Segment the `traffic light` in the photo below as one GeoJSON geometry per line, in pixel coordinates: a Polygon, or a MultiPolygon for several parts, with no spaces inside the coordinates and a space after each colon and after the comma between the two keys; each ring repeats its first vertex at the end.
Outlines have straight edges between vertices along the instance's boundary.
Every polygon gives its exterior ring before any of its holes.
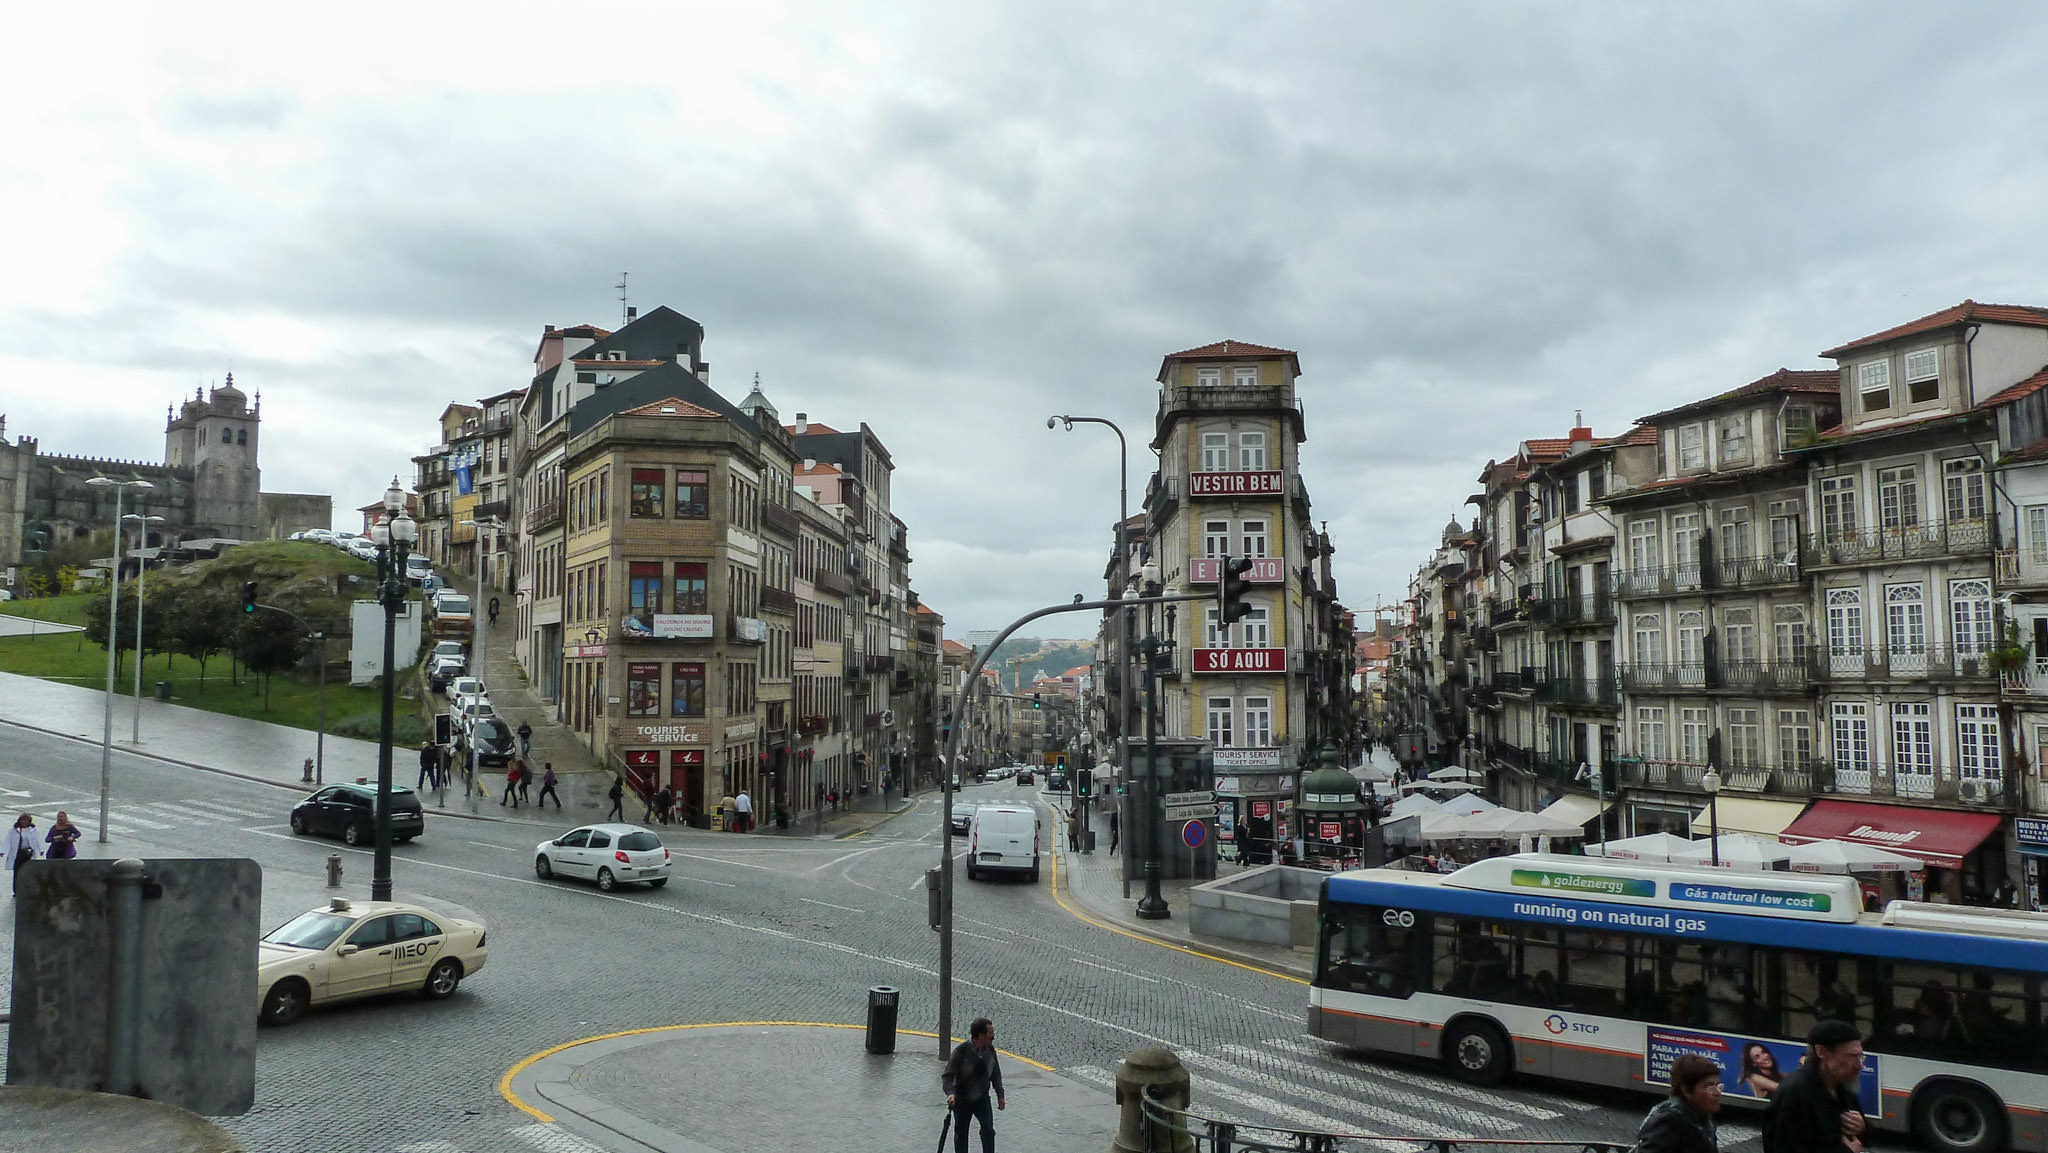
{"type": "Polygon", "coordinates": [[[1032,706],[1035,711],[1043,708],[1042,700],[1039,694],[1035,693],[1032,696],[1032,706]]]}
{"type": "Polygon", "coordinates": [[[1249,615],[1253,609],[1243,598],[1251,589],[1250,574],[1254,566],[1252,558],[1247,557],[1234,561],[1226,555],[1220,562],[1219,582],[1219,628],[1225,628],[1249,615]]]}
{"type": "Polygon", "coordinates": [[[1067,767],[1067,755],[1063,752],[1055,754],[1055,768],[1060,771],[1064,772],[1067,767]]]}
{"type": "Polygon", "coordinates": [[[253,614],[256,610],[257,586],[254,581],[244,583],[242,597],[242,611],[246,614],[253,614]]]}
{"type": "Polygon", "coordinates": [[[1085,767],[1077,770],[1074,778],[1076,795],[1082,798],[1088,798],[1092,796],[1092,770],[1085,767]]]}

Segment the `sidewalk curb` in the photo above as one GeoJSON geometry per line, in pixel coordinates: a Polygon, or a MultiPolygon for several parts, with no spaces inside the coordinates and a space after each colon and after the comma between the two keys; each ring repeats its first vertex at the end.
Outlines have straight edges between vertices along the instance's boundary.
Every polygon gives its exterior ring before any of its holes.
{"type": "MultiPolygon", "coordinates": [[[[1312,980],[1313,967],[1254,955],[1213,943],[1207,938],[1196,937],[1191,931],[1187,940],[1175,939],[1151,929],[1149,923],[1100,908],[1084,897],[1068,882],[1055,888],[1056,903],[1067,904],[1058,899],[1062,896],[1107,927],[1172,949],[1203,955],[1241,967],[1306,983],[1312,980]]],[[[1071,870],[1065,867],[1066,856],[1055,843],[1053,850],[1056,877],[1071,870]]]]}

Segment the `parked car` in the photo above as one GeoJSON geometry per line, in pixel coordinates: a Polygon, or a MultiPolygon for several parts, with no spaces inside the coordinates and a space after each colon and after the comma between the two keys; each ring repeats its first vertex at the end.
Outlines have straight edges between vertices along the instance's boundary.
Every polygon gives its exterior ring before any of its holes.
{"type": "Polygon", "coordinates": [[[1067,788],[1067,774],[1062,770],[1056,769],[1048,772],[1046,789],[1050,792],[1065,792],[1067,788]]]}
{"type": "Polygon", "coordinates": [[[450,590],[445,590],[436,593],[431,603],[434,617],[434,628],[437,635],[445,636],[450,634],[469,635],[473,627],[473,610],[470,598],[463,594],[450,590]]]}
{"type": "MultiPolygon", "coordinates": [[[[324,787],[297,803],[291,810],[289,822],[294,834],[338,835],[349,845],[367,844],[375,839],[376,786],[363,782],[345,782],[324,787]]],[[[418,797],[411,788],[393,784],[390,797],[393,840],[406,843],[424,832],[424,813],[418,797]]]]}
{"type": "Polygon", "coordinates": [[[424,578],[432,574],[432,565],[424,556],[414,554],[407,557],[407,578],[411,584],[421,584],[424,578]]]}
{"type": "Polygon", "coordinates": [[[452,681],[449,688],[450,701],[458,701],[463,697],[488,695],[482,679],[472,676],[461,676],[452,681]]]}
{"type": "Polygon", "coordinates": [[[975,880],[990,872],[1024,872],[1032,882],[1038,881],[1041,825],[1035,808],[1017,805],[986,805],[975,811],[970,824],[966,869],[969,880],[975,880]]]}
{"type": "Polygon", "coordinates": [[[429,666],[427,677],[430,688],[438,692],[446,692],[452,682],[465,674],[465,666],[461,658],[443,657],[434,660],[429,666]]]}
{"type": "Polygon", "coordinates": [[[466,661],[466,646],[463,642],[455,640],[440,640],[435,643],[429,655],[433,659],[452,657],[466,661]]]}
{"type": "Polygon", "coordinates": [[[467,734],[478,722],[496,717],[495,709],[487,696],[474,695],[459,699],[453,709],[455,726],[467,734]]]}
{"type": "Polygon", "coordinates": [[[512,730],[503,720],[494,716],[488,716],[476,720],[470,725],[467,736],[470,750],[478,766],[507,766],[514,755],[515,742],[512,730]]]}
{"type": "Polygon", "coordinates": [[[416,989],[432,1000],[451,996],[464,978],[479,971],[487,961],[485,925],[419,905],[384,902],[357,902],[335,897],[325,906],[303,913],[265,935],[259,943],[257,992],[260,1024],[282,1026],[297,1020],[308,1007],[376,994],[416,989]]]}
{"type": "Polygon", "coordinates": [[[535,872],[543,881],[556,876],[594,880],[600,890],[610,891],[620,882],[644,883],[655,889],[665,886],[670,876],[670,854],[655,833],[635,825],[612,823],[580,827],[536,846],[535,872]]]}

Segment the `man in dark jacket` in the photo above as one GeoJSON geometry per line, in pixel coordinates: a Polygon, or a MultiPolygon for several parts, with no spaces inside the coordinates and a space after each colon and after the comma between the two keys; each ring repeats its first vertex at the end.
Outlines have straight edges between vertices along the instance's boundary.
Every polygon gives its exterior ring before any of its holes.
{"type": "Polygon", "coordinates": [[[988,1018],[978,1018],[970,1025],[970,1039],[959,1044],[948,1061],[942,1076],[942,1085],[954,1121],[954,1153],[967,1153],[969,1119],[976,1118],[980,1120],[982,1153],[994,1153],[995,1143],[989,1093],[993,1090],[996,1110],[1006,1108],[1002,1079],[996,1053],[992,1046],[993,1024],[988,1018]]]}
{"type": "Polygon", "coordinates": [[[1822,1020],[1808,1032],[1808,1055],[1799,1067],[1784,1078],[1764,1114],[1762,1140],[1764,1153],[1861,1153],[1866,1121],[1859,1104],[1858,1089],[1863,1061],[1861,1034],[1854,1025],[1838,1020],[1822,1020]]]}
{"type": "Polygon", "coordinates": [[[1709,1058],[1696,1054],[1684,1054],[1673,1060],[1670,1072],[1671,1095],[1651,1109],[1639,1128],[1633,1153],[1717,1153],[1718,1141],[1716,1116],[1722,1104],[1722,1068],[1709,1058]]]}

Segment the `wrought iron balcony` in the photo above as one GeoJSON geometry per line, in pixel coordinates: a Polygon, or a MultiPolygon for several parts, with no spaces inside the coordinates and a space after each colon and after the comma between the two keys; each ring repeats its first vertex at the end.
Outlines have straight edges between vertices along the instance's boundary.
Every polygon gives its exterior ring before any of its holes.
{"type": "Polygon", "coordinates": [[[1672,692],[1725,690],[1747,694],[1786,695],[1804,693],[1813,676],[1807,663],[1797,660],[1781,661],[1757,659],[1684,662],[1657,662],[1628,664],[1620,667],[1621,687],[1628,692],[1672,692]]]}
{"type": "Polygon", "coordinates": [[[1557,705],[1608,708],[1619,708],[1619,699],[1617,685],[1612,677],[1554,676],[1546,675],[1539,685],[1538,699],[1557,705]]]}
{"type": "Polygon", "coordinates": [[[1611,626],[1616,620],[1614,599],[1606,590],[1592,594],[1567,595],[1539,598],[1534,604],[1534,619],[1538,622],[1557,626],[1591,625],[1611,626]]]}
{"type": "Polygon", "coordinates": [[[1951,521],[1937,521],[1857,531],[1815,534],[1807,539],[1802,556],[1807,565],[1849,565],[1909,559],[1930,559],[1948,556],[1985,555],[1992,553],[1992,524],[1982,518],[1951,521]]]}
{"type": "Polygon", "coordinates": [[[1989,680],[1999,674],[1991,653],[1974,648],[1960,649],[1943,645],[1921,645],[1887,648],[1874,647],[1817,653],[1814,660],[1814,678],[1825,681],[1906,679],[1911,680],[1989,680]]]}

